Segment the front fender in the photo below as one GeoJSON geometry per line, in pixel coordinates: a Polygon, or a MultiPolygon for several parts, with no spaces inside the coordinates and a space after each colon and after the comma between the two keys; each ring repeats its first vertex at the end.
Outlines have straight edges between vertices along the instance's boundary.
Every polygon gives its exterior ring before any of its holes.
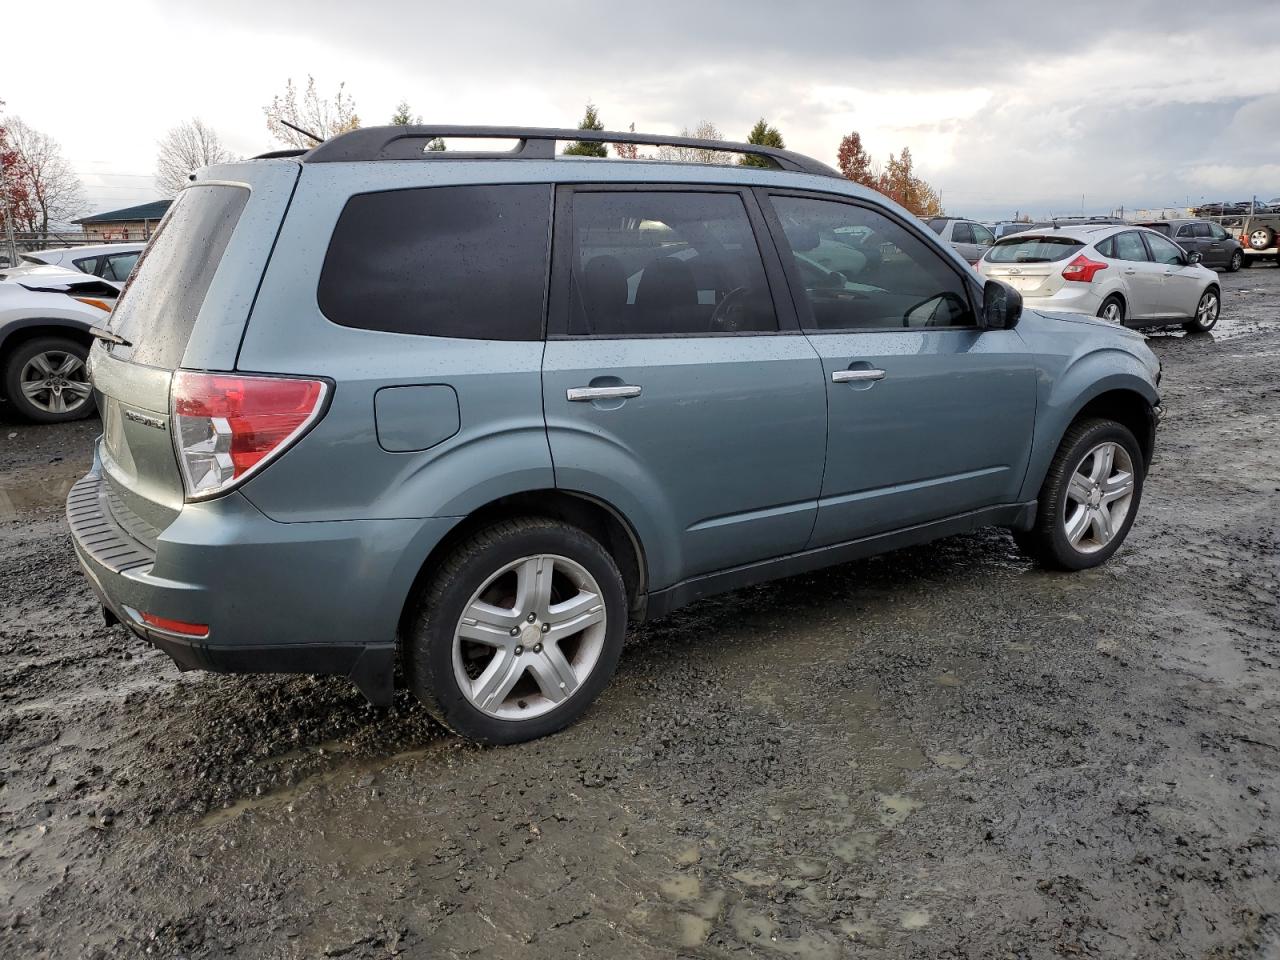
{"type": "Polygon", "coordinates": [[[1049,466],[1072,422],[1089,403],[1105,393],[1123,390],[1138,395],[1152,408],[1160,402],[1152,373],[1136,354],[1118,347],[1100,347],[1068,359],[1060,371],[1041,369],[1041,389],[1033,447],[1020,499],[1024,501],[1037,497],[1049,466]]]}

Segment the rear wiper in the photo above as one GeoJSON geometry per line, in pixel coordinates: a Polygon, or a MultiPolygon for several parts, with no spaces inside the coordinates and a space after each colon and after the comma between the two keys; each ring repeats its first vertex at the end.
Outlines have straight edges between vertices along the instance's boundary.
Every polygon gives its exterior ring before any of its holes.
{"type": "Polygon", "coordinates": [[[127,347],[131,347],[132,343],[119,335],[105,328],[93,326],[88,331],[91,336],[108,342],[113,344],[127,347]]]}

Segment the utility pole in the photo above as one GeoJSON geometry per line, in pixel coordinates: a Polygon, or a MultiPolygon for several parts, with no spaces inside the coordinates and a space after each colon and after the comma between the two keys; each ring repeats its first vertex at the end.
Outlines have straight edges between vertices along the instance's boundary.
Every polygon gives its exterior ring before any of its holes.
{"type": "Polygon", "coordinates": [[[5,188],[4,195],[5,236],[10,267],[15,267],[19,264],[13,225],[13,214],[9,191],[5,188]]]}

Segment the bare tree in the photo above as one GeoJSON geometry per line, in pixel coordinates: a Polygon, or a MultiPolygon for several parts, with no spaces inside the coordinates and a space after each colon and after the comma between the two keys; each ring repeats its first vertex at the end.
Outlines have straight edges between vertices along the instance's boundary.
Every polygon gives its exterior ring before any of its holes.
{"type": "Polygon", "coordinates": [[[197,117],[172,128],[159,143],[156,171],[156,183],[166,194],[174,195],[183,187],[192,171],[208,165],[230,161],[234,158],[221,144],[215,131],[206,125],[197,117]]]}
{"type": "MultiPolygon", "coordinates": [[[[665,145],[658,148],[657,159],[664,161],[715,164],[726,164],[734,162],[734,153],[704,148],[695,148],[665,145]]],[[[723,135],[712,122],[703,120],[691,133],[687,127],[680,132],[680,137],[714,140],[723,140],[723,135]]]]}
{"type": "Polygon", "coordinates": [[[269,130],[276,139],[293,147],[308,149],[316,145],[313,139],[290,128],[282,120],[308,131],[323,139],[358,128],[360,124],[353,99],[345,91],[345,83],[340,83],[332,100],[320,96],[316,89],[314,78],[308,74],[306,88],[300,98],[291,78],[287,80],[284,94],[273,97],[271,103],[264,108],[269,130]]]}
{"type": "Polygon", "coordinates": [[[26,229],[47,238],[50,224],[67,220],[79,211],[82,201],[80,181],[62,154],[60,145],[50,137],[32,128],[17,116],[6,118],[4,124],[14,161],[10,175],[16,179],[19,190],[25,193],[28,205],[15,211],[15,222],[25,222],[26,229]]]}

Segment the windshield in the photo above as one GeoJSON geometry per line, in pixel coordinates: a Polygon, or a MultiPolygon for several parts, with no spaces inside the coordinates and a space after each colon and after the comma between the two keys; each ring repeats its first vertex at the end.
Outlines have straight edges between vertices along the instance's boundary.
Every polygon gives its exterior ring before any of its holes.
{"type": "Polygon", "coordinates": [[[1032,236],[1014,235],[997,242],[987,254],[985,258],[990,263],[1042,263],[1059,261],[1082,249],[1083,245],[1077,241],[1069,238],[1057,236],[1032,236]]]}

